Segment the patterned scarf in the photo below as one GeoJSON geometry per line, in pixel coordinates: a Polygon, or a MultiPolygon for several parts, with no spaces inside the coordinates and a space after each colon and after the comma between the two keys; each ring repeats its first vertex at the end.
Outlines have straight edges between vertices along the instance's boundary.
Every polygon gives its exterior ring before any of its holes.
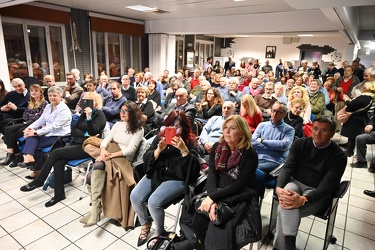
{"type": "Polygon", "coordinates": [[[243,150],[238,150],[238,149],[232,153],[228,145],[225,141],[222,141],[217,147],[215,151],[215,156],[214,160],[215,164],[215,168],[216,170],[221,172],[225,172],[234,168],[238,166],[242,158],[243,152],[243,150]]]}

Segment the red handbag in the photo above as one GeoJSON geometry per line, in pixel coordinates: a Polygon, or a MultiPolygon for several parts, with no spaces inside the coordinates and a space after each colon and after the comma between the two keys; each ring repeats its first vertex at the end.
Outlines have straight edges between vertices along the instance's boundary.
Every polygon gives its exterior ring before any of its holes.
{"type": "Polygon", "coordinates": [[[308,123],[303,125],[303,131],[305,136],[307,137],[311,137],[312,135],[312,130],[313,124],[310,120],[308,123]]]}

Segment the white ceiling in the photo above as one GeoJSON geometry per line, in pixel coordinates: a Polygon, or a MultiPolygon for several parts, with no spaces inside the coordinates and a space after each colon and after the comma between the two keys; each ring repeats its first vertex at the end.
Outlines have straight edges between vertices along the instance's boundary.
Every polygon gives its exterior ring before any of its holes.
{"type": "MultiPolygon", "coordinates": [[[[145,21],[146,27],[173,27],[164,32],[178,34],[205,33],[221,37],[254,35],[261,36],[295,36],[301,33],[311,33],[317,36],[332,36],[341,35],[351,42],[359,45],[359,37],[363,37],[369,41],[375,31],[375,0],[260,0],[244,0],[238,3],[231,0],[160,0],[156,1],[146,0],[41,0],[34,3],[87,10],[91,12],[137,20],[145,21]],[[141,4],[169,12],[161,14],[139,12],[126,8],[126,6],[141,4]],[[219,23],[230,23],[232,28],[226,28],[215,27],[219,23]],[[198,23],[199,29],[192,24],[198,23]]],[[[0,0],[0,7],[30,2],[30,0],[0,0]]]]}

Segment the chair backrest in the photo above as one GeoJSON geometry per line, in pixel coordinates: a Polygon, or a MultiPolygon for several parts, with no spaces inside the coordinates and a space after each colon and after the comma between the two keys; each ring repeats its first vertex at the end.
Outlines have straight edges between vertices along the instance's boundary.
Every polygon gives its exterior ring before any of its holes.
{"type": "Polygon", "coordinates": [[[258,169],[256,169],[256,176],[257,182],[256,191],[260,199],[263,199],[265,191],[265,173],[262,171],[258,169]]]}

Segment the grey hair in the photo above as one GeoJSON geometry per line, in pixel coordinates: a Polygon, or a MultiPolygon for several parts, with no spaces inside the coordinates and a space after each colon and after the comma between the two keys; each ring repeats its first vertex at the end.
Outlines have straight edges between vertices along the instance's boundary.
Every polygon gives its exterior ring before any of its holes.
{"type": "Polygon", "coordinates": [[[283,102],[279,101],[277,101],[273,104],[277,104],[276,103],[280,105],[284,112],[287,112],[288,110],[287,104],[283,102]]]}
{"type": "Polygon", "coordinates": [[[48,94],[53,93],[58,93],[60,97],[61,95],[61,97],[63,96],[63,92],[62,88],[61,88],[57,86],[50,86],[52,87],[48,88],[48,94]]]}
{"type": "Polygon", "coordinates": [[[14,78],[11,83],[12,85],[15,84],[25,84],[23,80],[19,78],[14,78]]]}
{"type": "Polygon", "coordinates": [[[373,66],[366,69],[367,70],[369,71],[371,76],[375,76],[375,66],[373,66]]]}

